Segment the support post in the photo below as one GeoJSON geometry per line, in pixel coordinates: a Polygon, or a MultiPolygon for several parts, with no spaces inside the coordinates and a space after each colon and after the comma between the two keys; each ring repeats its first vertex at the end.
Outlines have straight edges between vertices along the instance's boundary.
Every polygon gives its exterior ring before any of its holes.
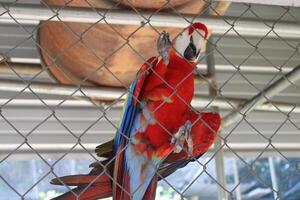
{"type": "MultiPolygon", "coordinates": [[[[214,51],[213,40],[210,36],[206,44],[206,54],[207,70],[207,74],[210,78],[211,76],[211,81],[208,86],[209,88],[209,94],[212,98],[218,95],[217,87],[216,74],[215,68],[214,51]]],[[[218,199],[221,200],[227,200],[228,196],[227,192],[223,188],[227,189],[226,188],[226,179],[224,169],[224,151],[222,147],[215,156],[215,160],[217,179],[218,182],[221,186],[218,187],[218,199]]],[[[217,141],[215,143],[215,149],[219,149],[222,145],[223,141],[221,137],[217,137],[217,141]]],[[[219,110],[218,106],[213,106],[212,108],[213,112],[219,112],[219,110]]],[[[219,132],[218,135],[221,135],[221,132],[219,132]]]]}
{"type": "Polygon", "coordinates": [[[280,199],[277,192],[279,191],[277,179],[276,172],[275,168],[274,159],[273,157],[269,157],[268,159],[270,171],[270,174],[272,183],[272,187],[274,191],[273,190],[274,199],[279,200],[280,200],[280,199]]]}
{"type": "MultiPolygon", "coordinates": [[[[238,169],[237,162],[236,158],[233,158],[232,162],[233,166],[234,181],[234,185],[235,185],[239,184],[240,179],[239,178],[239,174],[238,169]]],[[[240,185],[238,185],[236,189],[235,190],[236,196],[236,200],[242,200],[241,190],[240,189],[240,185]]]]}

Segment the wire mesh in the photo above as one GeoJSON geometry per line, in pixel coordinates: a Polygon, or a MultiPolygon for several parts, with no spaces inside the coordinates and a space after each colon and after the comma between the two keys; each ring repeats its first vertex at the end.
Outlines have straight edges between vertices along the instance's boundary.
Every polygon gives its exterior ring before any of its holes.
{"type": "MultiPolygon", "coordinates": [[[[198,178],[205,175],[218,186],[219,199],[241,199],[241,184],[250,177],[254,177],[263,187],[270,189],[273,199],[285,199],[274,178],[274,168],[272,180],[267,180],[258,173],[255,168],[258,162],[268,151],[272,151],[294,167],[294,173],[299,173],[298,163],[293,163],[278,142],[274,141],[283,127],[288,123],[299,133],[299,122],[291,116],[296,116],[299,98],[294,99],[286,97],[280,100],[289,105],[289,111],[282,108],[282,104],[276,100],[277,93],[266,95],[267,89],[273,86],[275,82],[281,78],[289,83],[286,88],[282,88],[279,92],[291,89],[299,93],[299,84],[297,76],[292,79],[286,72],[286,68],[299,68],[299,64],[290,67],[291,63],[299,62],[299,38],[287,38],[281,33],[276,32],[277,24],[286,23],[293,27],[299,25],[299,19],[293,7],[276,7],[280,12],[273,16],[271,20],[257,13],[258,6],[251,4],[243,4],[243,9],[234,10],[237,14],[229,20],[217,7],[218,3],[209,1],[198,1],[199,4],[205,4],[199,13],[192,16],[183,14],[181,8],[177,6],[170,0],[163,3],[157,8],[145,12],[136,6],[134,1],[117,1],[113,3],[107,3],[105,9],[97,9],[97,2],[86,0],[81,1],[89,10],[97,14],[97,19],[93,19],[94,23],[86,23],[84,31],[77,31],[64,14],[69,7],[78,5],[78,1],[72,0],[52,3],[60,3],[57,7],[50,6],[49,1],[41,1],[39,7],[54,12],[48,19],[42,18],[43,22],[29,30],[25,23],[37,23],[28,21],[28,16],[24,15],[24,19],[14,16],[15,12],[11,14],[10,9],[19,4],[19,8],[28,8],[22,0],[17,0],[9,3],[1,3],[1,8],[4,12],[0,16],[8,15],[11,21],[2,23],[17,25],[27,37],[6,51],[0,53],[4,56],[0,63],[10,69],[18,81],[24,85],[22,89],[6,97],[0,108],[0,116],[7,126],[15,132],[22,139],[19,143],[1,157],[0,165],[4,163],[25,146],[49,168],[48,172],[39,177],[27,190],[20,192],[5,178],[5,174],[0,174],[0,179],[21,199],[27,199],[29,193],[49,175],[56,177],[77,199],[81,198],[88,189],[93,187],[97,180],[103,176],[107,176],[114,188],[118,188],[132,197],[143,185],[138,186],[134,191],[127,191],[112,172],[112,167],[120,158],[136,142],[129,134],[118,131],[118,125],[109,113],[118,108],[129,92],[140,107],[145,107],[144,102],[131,91],[127,79],[122,79],[111,66],[110,60],[125,47],[133,53],[140,60],[151,65],[146,71],[136,76],[135,81],[145,74],[153,74],[171,91],[165,99],[151,111],[151,116],[170,103],[169,99],[176,98],[187,108],[194,109],[190,102],[186,102],[186,97],[179,94],[178,90],[191,75],[201,79],[201,83],[195,86],[195,96],[199,95],[199,91],[208,86],[209,90],[206,95],[210,98],[206,106],[196,108],[199,114],[192,126],[199,121],[208,126],[200,113],[209,110],[221,113],[223,118],[229,117],[229,121],[217,134],[216,143],[210,152],[209,158],[203,162],[193,155],[183,144],[179,144],[184,152],[189,155],[188,162],[192,162],[198,166],[196,174],[180,189],[167,179],[165,174],[159,169],[173,152],[174,148],[162,159],[157,163],[149,163],[160,181],[172,188],[179,199],[187,198],[187,192],[198,178]],[[135,35],[146,27],[150,27],[154,33],[154,37],[158,38],[161,32],[161,28],[152,24],[152,18],[171,12],[173,17],[181,18],[186,24],[190,25],[210,15],[216,16],[212,20],[220,20],[228,25],[228,29],[221,34],[215,35],[214,29],[210,29],[209,38],[205,39],[206,47],[197,61],[199,65],[185,77],[174,86],[165,80],[153,67],[146,56],[134,46],[135,35]],[[90,159],[97,163],[94,169],[101,169],[90,183],[84,185],[84,189],[77,193],[60,179],[60,175],[55,170],[57,165],[78,148],[82,150],[90,159]],[[54,162],[49,162],[47,156],[38,148],[31,144],[30,139],[49,119],[55,121],[73,140],[72,145],[59,154],[54,162]],[[126,145],[120,149],[106,162],[101,162],[101,158],[82,142],[97,125],[103,120],[126,141],[126,145]],[[14,124],[6,112],[6,108],[17,99],[21,97],[27,92],[49,112],[26,132],[14,124]],[[29,41],[33,43],[47,62],[40,71],[29,78],[25,78],[13,66],[10,54],[29,41]],[[69,101],[74,100],[87,102],[97,113],[97,118],[82,131],[76,132],[59,115],[60,108],[69,101]],[[41,46],[38,30],[54,21],[61,25],[66,32],[72,36],[67,46],[56,55],[51,55],[48,50],[41,46]],[[55,97],[59,98],[59,103],[52,105],[47,104],[52,97],[47,96],[47,83],[43,92],[33,87],[42,73],[50,71],[50,67],[69,79],[75,84],[69,88],[72,92],[57,91],[55,97]],[[88,73],[78,79],[62,68],[61,64],[71,50],[76,49],[79,45],[99,63],[97,67],[88,71],[88,73]],[[85,89],[94,75],[104,71],[120,87],[117,92],[110,96],[109,101],[93,97],[85,89]],[[104,24],[109,28],[111,36],[121,38],[121,44],[113,49],[108,46],[104,46],[109,50],[107,55],[103,56],[86,39],[86,35],[99,24],[104,24]],[[231,138],[246,124],[247,128],[256,134],[251,136],[258,138],[262,141],[259,147],[255,147],[257,154],[254,159],[250,161],[241,154],[239,147],[232,145],[231,138]],[[248,117],[255,108],[266,103],[284,118],[274,124],[277,128],[269,134],[263,131],[248,117]],[[245,93],[249,100],[254,100],[249,108],[232,102],[227,87],[238,77],[253,91],[254,95],[245,93]],[[224,165],[224,154],[225,150],[248,169],[248,173],[239,175],[232,187],[228,187],[224,165]],[[110,23],[106,16],[120,12],[130,12],[128,22],[131,15],[139,16],[140,21],[131,32],[124,35],[117,25],[110,23]],[[274,72],[258,86],[244,69],[248,65],[249,60],[259,59],[274,72]],[[228,52],[221,44],[228,37],[236,38],[251,50],[239,61],[232,56],[228,56],[239,52],[228,52]],[[259,36],[244,35],[239,32],[238,23],[250,16],[256,24],[267,26],[267,31],[259,36]],[[290,52],[278,62],[278,57],[272,55],[273,48],[280,48],[275,46],[268,46],[269,53],[260,49],[263,43],[271,39],[283,45],[285,50],[290,52]],[[230,74],[222,81],[218,80],[218,67],[221,59],[230,69],[230,74]],[[226,110],[213,104],[218,100],[222,100],[227,106],[226,110]],[[211,174],[211,162],[215,162],[216,174],[211,174]],[[206,66],[206,70],[200,69],[200,65],[206,66]]],[[[162,131],[168,133],[170,138],[178,139],[171,130],[160,122],[155,121],[162,131]]],[[[97,85],[93,89],[101,93],[113,91],[117,89],[97,85]]],[[[86,58],[78,56],[70,59],[80,62],[86,58]]],[[[249,31],[260,32],[254,27],[249,27],[249,31]]],[[[296,69],[291,74],[298,75],[296,69]]],[[[85,13],[79,12],[77,18],[85,13]]],[[[152,48],[156,47],[156,43],[152,43],[152,48]]],[[[198,190],[199,194],[206,192],[198,190]]],[[[176,46],[171,47],[176,51],[176,46]]],[[[131,59],[125,57],[121,59],[131,59]]],[[[35,19],[39,20],[38,15],[35,19]]]]}

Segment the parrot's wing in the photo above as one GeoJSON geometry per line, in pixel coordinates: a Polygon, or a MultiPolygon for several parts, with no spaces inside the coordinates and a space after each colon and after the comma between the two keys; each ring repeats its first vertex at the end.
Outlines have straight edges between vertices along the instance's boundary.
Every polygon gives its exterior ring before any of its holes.
{"type": "Polygon", "coordinates": [[[166,177],[174,172],[178,169],[185,167],[188,163],[200,158],[209,148],[214,142],[221,124],[221,119],[218,113],[209,112],[205,112],[199,113],[193,110],[188,110],[188,118],[193,124],[191,128],[191,132],[190,133],[193,139],[193,157],[190,157],[186,148],[179,153],[173,153],[168,156],[160,167],[159,172],[162,177],[166,177]]]}
{"type": "MultiPolygon", "coordinates": [[[[121,140],[122,132],[126,134],[125,130],[130,130],[131,127],[125,126],[128,122],[132,121],[132,120],[135,115],[135,111],[136,107],[139,102],[139,99],[142,88],[148,90],[161,84],[163,81],[156,76],[151,76],[155,67],[157,66],[158,61],[158,57],[152,57],[145,62],[139,70],[136,77],[135,81],[131,85],[129,93],[127,98],[124,104],[122,120],[116,135],[115,140],[111,140],[96,147],[95,151],[98,156],[108,158],[113,156],[113,153],[117,153],[112,151],[121,144],[121,140]],[[150,77],[151,84],[148,84],[147,88],[143,88],[145,81],[150,77]]],[[[160,70],[164,67],[161,67],[155,70],[158,75],[161,75],[165,72],[160,70]]]]}
{"type": "Polygon", "coordinates": [[[146,80],[150,77],[153,71],[152,68],[156,66],[158,59],[154,57],[148,60],[140,69],[138,73],[136,78],[131,85],[126,101],[123,108],[123,114],[122,119],[114,140],[113,151],[113,155],[115,155],[114,163],[115,163],[113,175],[115,181],[113,183],[113,195],[115,199],[130,199],[128,193],[130,190],[130,178],[126,164],[125,159],[125,150],[129,141],[128,139],[132,136],[132,128],[134,124],[138,109],[140,109],[139,99],[140,101],[140,94],[144,88],[144,84],[146,80]]]}
{"type": "Polygon", "coordinates": [[[157,66],[158,59],[157,57],[153,57],[149,59],[148,59],[146,63],[144,63],[137,73],[136,82],[136,84],[133,90],[133,101],[134,105],[137,105],[140,94],[141,91],[144,85],[145,81],[148,77],[152,77],[149,75],[152,74],[153,70],[154,70],[155,66],[157,66]]]}
{"type": "Polygon", "coordinates": [[[155,57],[151,57],[147,62],[143,64],[138,73],[136,78],[131,85],[130,88],[127,98],[124,104],[123,110],[123,114],[121,122],[115,137],[113,150],[114,148],[114,153],[116,153],[122,142],[122,138],[126,137],[129,138],[134,119],[135,117],[138,104],[140,93],[143,87],[145,81],[149,75],[150,75],[153,67],[156,66],[157,62],[158,59],[155,57]]]}

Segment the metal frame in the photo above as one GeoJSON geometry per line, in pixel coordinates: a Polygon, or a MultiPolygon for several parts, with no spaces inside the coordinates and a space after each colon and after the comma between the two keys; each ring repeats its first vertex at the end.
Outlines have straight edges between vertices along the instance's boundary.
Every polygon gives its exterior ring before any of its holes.
{"type": "MultiPolygon", "coordinates": [[[[142,13],[142,17],[135,13],[126,12],[118,10],[113,10],[108,13],[104,10],[97,10],[73,8],[65,8],[61,10],[57,7],[51,7],[52,11],[39,5],[19,5],[9,6],[9,4],[3,4],[4,7],[0,8],[0,13],[7,13],[0,16],[0,22],[11,23],[16,23],[10,18],[12,17],[20,23],[36,24],[41,20],[92,23],[101,23],[118,24],[137,25],[150,23],[154,26],[185,27],[193,19],[187,15],[185,19],[178,16],[160,14],[153,16],[149,13],[142,13]],[[148,21],[151,16],[151,22],[148,21]]],[[[214,60],[212,52],[213,50],[209,41],[207,50],[209,54],[207,57],[208,72],[208,76],[212,78],[210,89],[210,96],[196,96],[193,101],[192,105],[196,107],[206,107],[208,104],[222,108],[231,108],[228,101],[234,106],[239,107],[237,111],[232,112],[223,119],[223,126],[225,127],[242,119],[245,115],[253,110],[278,111],[277,108],[287,111],[300,112],[300,108],[290,104],[280,104],[266,103],[264,102],[300,79],[300,66],[297,67],[271,85],[249,100],[231,99],[224,98],[211,101],[213,96],[217,95],[214,60]]],[[[113,88],[101,87],[81,87],[80,90],[76,87],[42,83],[29,83],[9,81],[0,81],[0,90],[6,91],[31,92],[28,87],[35,92],[40,94],[70,96],[75,97],[86,97],[99,98],[104,101],[118,99],[124,100],[124,96],[125,90],[113,88]]],[[[212,17],[203,17],[198,21],[202,21],[214,30],[214,34],[222,34],[227,31],[234,28],[235,31],[229,31],[227,35],[236,35],[237,32],[242,35],[253,36],[264,36],[271,30],[285,38],[300,38],[300,28],[298,24],[294,23],[276,23],[274,30],[270,27],[252,20],[244,19],[240,19],[237,21],[233,18],[220,19],[212,17]]],[[[224,171],[224,150],[222,147],[216,156],[217,178],[219,184],[226,189],[226,183],[224,171]]],[[[31,105],[35,104],[34,100],[16,100],[2,99],[0,106],[14,104],[23,106],[26,101],[31,105]]],[[[69,106],[75,105],[78,106],[87,106],[94,105],[90,102],[81,100],[71,100],[73,104],[69,102],[69,106]]],[[[55,146],[55,150],[57,150],[57,143],[53,146],[41,146],[36,148],[47,152],[55,146]]],[[[219,195],[219,199],[228,199],[228,193],[220,188],[219,195]]],[[[274,182],[275,170],[271,168],[273,187],[276,190],[276,179],[274,182]]],[[[49,103],[55,104],[59,104],[61,100],[49,100],[49,103]]],[[[222,146],[222,142],[220,138],[215,148],[222,146]]],[[[277,35],[272,32],[266,37],[273,37],[277,35]]],[[[217,112],[220,110],[216,107],[212,109],[217,112]]],[[[291,144],[286,148],[291,149],[291,144]]],[[[300,149],[296,144],[295,148],[300,149]]],[[[274,24],[270,20],[268,23],[274,24]]],[[[254,149],[259,148],[255,145],[254,149]]],[[[65,143],[62,148],[66,147],[65,143]]],[[[8,148],[2,146],[3,149],[8,148]]],[[[274,193],[275,198],[277,193],[274,193]]]]}
{"type": "MultiPolygon", "coordinates": [[[[270,5],[283,6],[287,6],[300,7],[300,0],[275,0],[269,1],[271,0],[221,0],[224,1],[238,3],[248,3],[255,4],[270,5]]],[[[220,0],[215,0],[218,1],[220,0]]]]}
{"type": "MultiPolygon", "coordinates": [[[[237,161],[236,159],[232,159],[233,170],[234,180],[234,185],[240,184],[239,183],[239,179],[240,179],[238,170],[237,161]]],[[[240,188],[240,185],[238,185],[235,189],[236,196],[236,200],[242,200],[242,196],[240,188]]]]}
{"type": "Polygon", "coordinates": [[[273,191],[274,199],[279,200],[280,200],[280,198],[277,192],[279,192],[278,182],[277,179],[275,166],[274,159],[273,157],[269,157],[268,159],[270,171],[271,180],[272,184],[272,188],[276,191],[273,191]]]}
{"type": "MultiPolygon", "coordinates": [[[[99,101],[104,103],[108,100],[116,100],[121,96],[120,100],[124,100],[126,90],[118,88],[102,87],[82,86],[79,92],[78,87],[74,86],[70,86],[47,83],[35,83],[33,82],[27,85],[23,82],[17,81],[0,80],[0,91],[9,92],[16,92],[31,93],[31,91],[26,87],[30,87],[35,93],[56,96],[68,96],[72,94],[72,97],[85,97],[87,96],[94,99],[99,99],[99,101]],[[82,90],[84,94],[81,92],[82,90]]],[[[241,99],[225,97],[224,96],[215,98],[212,102],[212,97],[208,96],[199,95],[195,95],[191,105],[196,108],[201,108],[209,106],[217,106],[221,109],[232,109],[232,106],[238,107],[247,103],[248,99],[241,99]]],[[[272,103],[267,102],[255,106],[254,110],[258,111],[275,112],[279,109],[283,112],[289,112],[293,109],[293,113],[300,113],[300,106],[297,106],[294,104],[275,102],[272,103]]],[[[39,100],[33,99],[15,99],[5,106],[15,106],[19,107],[24,105],[32,107],[37,107],[41,105],[39,100]]],[[[72,98],[60,105],[60,106],[65,107],[91,107],[95,105],[87,100],[81,99],[75,100],[72,98]]],[[[52,107],[56,106],[63,101],[58,98],[56,99],[48,100],[44,100],[48,106],[52,107]]],[[[0,98],[0,107],[6,104],[10,99],[0,98]]],[[[113,106],[121,108],[123,102],[118,103],[113,106]]]]}
{"type": "MultiPolygon", "coordinates": [[[[38,73],[42,70],[40,59],[30,58],[25,58],[11,57],[7,59],[9,61],[8,64],[2,64],[0,59],[0,69],[1,71],[9,73],[9,72],[13,73],[11,69],[15,67],[21,70],[20,73],[21,75],[23,72],[20,67],[24,64],[32,73],[32,75],[36,75],[38,73]],[[36,69],[39,68],[41,69],[36,69]]],[[[268,74],[272,74],[277,73],[280,71],[278,69],[273,67],[267,66],[255,66],[243,65],[239,70],[243,73],[253,73],[268,74]]],[[[221,65],[217,64],[215,65],[216,71],[227,72],[232,72],[236,71],[236,68],[231,65],[221,65]]],[[[287,67],[281,68],[281,72],[286,73],[290,72],[293,68],[287,67]]],[[[202,64],[198,64],[197,67],[198,70],[206,70],[206,65],[202,64]]],[[[205,75],[200,75],[202,76],[198,78],[200,78],[205,75]]],[[[205,77],[206,80],[209,77],[205,77]]]]}
{"type": "MultiPolygon", "coordinates": [[[[219,187],[218,188],[218,199],[221,200],[227,200],[228,198],[228,194],[226,190],[226,176],[224,170],[225,169],[224,164],[224,151],[222,147],[224,145],[224,141],[223,140],[220,136],[221,135],[221,131],[218,133],[219,137],[217,137],[215,144],[215,148],[217,152],[217,153],[214,157],[216,164],[216,173],[219,187]]],[[[212,79],[209,85],[208,84],[209,94],[212,98],[218,96],[217,85],[216,77],[215,62],[214,54],[213,39],[214,38],[210,37],[209,38],[206,44],[206,53],[207,71],[207,75],[212,79]]],[[[217,106],[213,106],[212,108],[213,112],[215,112],[219,113],[219,107],[217,106]]]]}
{"type": "Polygon", "coordinates": [[[296,67],[293,70],[288,73],[284,75],[279,79],[260,92],[255,96],[246,102],[237,110],[232,111],[232,112],[223,118],[223,126],[225,127],[237,122],[243,118],[246,114],[250,112],[254,109],[259,105],[261,105],[265,102],[270,99],[274,96],[288,87],[293,83],[293,84],[299,80],[300,80],[300,65],[296,67]]]}
{"type": "Polygon", "coordinates": [[[116,9],[110,10],[101,9],[77,8],[64,7],[62,10],[60,7],[36,5],[24,4],[16,4],[12,5],[4,2],[0,8],[0,22],[5,23],[34,24],[38,24],[40,20],[49,21],[80,22],[81,23],[103,23],[129,25],[150,25],[160,27],[173,27],[184,28],[190,24],[194,20],[203,22],[211,29],[213,29],[216,35],[220,34],[222,35],[226,32],[227,35],[232,35],[236,36],[238,31],[239,35],[248,36],[271,37],[277,37],[276,33],[283,38],[300,38],[300,26],[296,23],[288,22],[284,22],[265,21],[265,23],[261,23],[254,20],[239,18],[238,20],[235,18],[225,17],[221,18],[208,16],[201,16],[201,18],[195,18],[191,16],[184,15],[180,16],[176,15],[156,13],[155,16],[148,12],[141,12],[137,13],[133,12],[116,9]],[[273,27],[271,25],[273,24],[277,24],[273,27]],[[270,26],[265,25],[270,23],[270,26]]]}

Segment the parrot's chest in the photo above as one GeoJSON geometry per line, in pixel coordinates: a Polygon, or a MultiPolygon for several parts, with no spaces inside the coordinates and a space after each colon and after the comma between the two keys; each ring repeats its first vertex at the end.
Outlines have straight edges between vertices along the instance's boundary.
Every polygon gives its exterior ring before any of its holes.
{"type": "Polygon", "coordinates": [[[168,100],[162,99],[158,101],[148,101],[147,106],[147,110],[149,110],[153,119],[154,124],[148,124],[146,129],[145,134],[150,143],[155,147],[159,147],[165,144],[170,142],[171,134],[176,133],[184,121],[183,117],[188,107],[189,107],[194,94],[194,81],[193,76],[191,76],[184,80],[180,77],[176,82],[169,82],[167,83],[172,84],[172,88],[168,86],[164,88],[169,92],[162,90],[164,94],[168,94],[168,100]]]}
{"type": "Polygon", "coordinates": [[[170,82],[172,94],[170,100],[171,98],[171,106],[173,106],[175,110],[182,109],[184,109],[185,111],[186,106],[190,104],[192,99],[194,95],[194,78],[193,73],[192,75],[180,76],[175,80],[171,80],[170,82]]]}

